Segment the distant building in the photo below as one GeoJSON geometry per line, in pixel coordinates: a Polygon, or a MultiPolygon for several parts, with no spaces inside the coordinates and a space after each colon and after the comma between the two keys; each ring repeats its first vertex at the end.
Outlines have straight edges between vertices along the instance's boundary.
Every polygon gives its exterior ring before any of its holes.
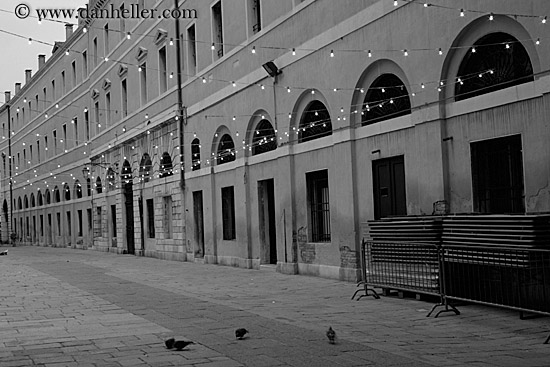
{"type": "MultiPolygon", "coordinates": [[[[262,264],[277,264],[278,271],[353,280],[357,277],[357,255],[365,221],[392,216],[444,213],[534,213],[550,211],[550,38],[545,16],[550,13],[550,2],[539,0],[486,2],[473,0],[460,3],[464,10],[447,1],[422,2],[377,0],[221,0],[212,2],[180,0],[180,7],[197,10],[197,18],[180,19],[178,35],[175,19],[81,19],[75,32],[67,25],[67,37],[47,60],[39,55],[37,72],[16,88],[9,104],[0,108],[2,167],[2,240],[14,231],[22,243],[44,246],[68,246],[181,260],[257,268],[262,264]],[[177,41],[180,45],[181,109],[178,103],[177,41]],[[11,131],[12,196],[10,192],[9,123],[11,131]]],[[[144,1],[93,1],[89,8],[142,6],[144,1]]],[[[158,12],[174,7],[174,0],[158,2],[158,12]]]]}

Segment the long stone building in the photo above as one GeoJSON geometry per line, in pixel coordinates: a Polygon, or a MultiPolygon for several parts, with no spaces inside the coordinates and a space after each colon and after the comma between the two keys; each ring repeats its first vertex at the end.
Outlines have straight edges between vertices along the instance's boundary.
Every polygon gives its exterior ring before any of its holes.
{"type": "MultiPolygon", "coordinates": [[[[181,19],[80,19],[76,29],[66,25],[66,41],[56,43],[51,56],[38,55],[38,71],[27,70],[24,85],[18,84],[0,109],[2,169],[2,239],[6,242],[12,232],[19,243],[43,246],[65,246],[259,269],[261,264],[277,264],[277,271],[356,280],[358,252],[364,221],[392,216],[432,214],[436,206],[445,213],[537,213],[550,211],[550,40],[546,14],[550,14],[550,2],[542,0],[457,1],[329,0],[179,0],[181,19]]],[[[175,1],[90,1],[89,10],[131,8],[175,11],[175,1]]]]}

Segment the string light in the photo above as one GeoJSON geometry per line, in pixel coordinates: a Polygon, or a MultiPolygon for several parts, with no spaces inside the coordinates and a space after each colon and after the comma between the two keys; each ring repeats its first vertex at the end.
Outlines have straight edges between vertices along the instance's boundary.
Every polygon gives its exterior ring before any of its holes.
{"type": "Polygon", "coordinates": [[[546,24],[547,22],[547,16],[544,16],[541,21],[542,24],[546,24]]]}
{"type": "Polygon", "coordinates": [[[253,46],[251,52],[253,54],[257,53],[256,52],[256,50],[255,46],[253,46]]]}
{"type": "Polygon", "coordinates": [[[334,52],[335,51],[331,50],[330,55],[331,58],[335,57],[334,56],[334,52]]]}
{"type": "Polygon", "coordinates": [[[494,16],[493,13],[490,13],[489,17],[489,21],[493,21],[494,20],[494,16]]]}
{"type": "Polygon", "coordinates": [[[295,56],[296,55],[296,51],[294,47],[292,50],[292,55],[295,56]]]}
{"type": "Polygon", "coordinates": [[[130,40],[131,39],[131,35],[130,32],[127,32],[126,36],[127,40],[130,40]]]}
{"type": "Polygon", "coordinates": [[[464,17],[465,16],[464,9],[460,9],[460,17],[464,17]]]}
{"type": "Polygon", "coordinates": [[[368,50],[368,54],[367,52],[369,58],[373,57],[372,56],[372,54],[371,50],[368,50]]]}

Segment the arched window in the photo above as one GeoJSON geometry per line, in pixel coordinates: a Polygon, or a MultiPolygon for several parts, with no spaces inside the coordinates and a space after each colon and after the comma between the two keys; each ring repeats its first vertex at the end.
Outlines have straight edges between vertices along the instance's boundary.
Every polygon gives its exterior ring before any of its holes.
{"type": "Polygon", "coordinates": [[[305,142],[327,136],[332,135],[332,127],[330,115],[324,103],[318,100],[315,100],[309,103],[309,104],[302,114],[299,126],[299,142],[305,142]]]}
{"type": "Polygon", "coordinates": [[[31,193],[30,200],[30,204],[31,208],[34,208],[36,205],[34,193],[31,193]]]}
{"type": "Polygon", "coordinates": [[[150,157],[148,153],[145,153],[142,157],[140,164],[139,174],[141,180],[146,183],[150,181],[151,177],[152,166],[152,162],[150,157]]]}
{"type": "Polygon", "coordinates": [[[107,179],[107,191],[110,191],[115,189],[116,187],[116,180],[115,173],[112,168],[109,168],[107,172],[106,181],[107,179]]]}
{"type": "Polygon", "coordinates": [[[25,195],[24,198],[24,208],[27,209],[29,208],[29,203],[27,195],[25,195]]]}
{"type": "Polygon", "coordinates": [[[21,197],[18,197],[18,206],[17,206],[20,211],[22,208],[22,202],[21,197]]]}
{"type": "Polygon", "coordinates": [[[399,77],[393,74],[381,74],[370,86],[365,97],[362,108],[362,124],[363,126],[406,115],[411,113],[411,105],[409,95],[406,87],[399,77]]]}
{"type": "Polygon", "coordinates": [[[96,193],[101,194],[102,192],[102,185],[101,178],[98,176],[96,180],[96,193]]]}
{"type": "Polygon", "coordinates": [[[86,179],[87,187],[87,196],[91,196],[91,179],[89,178],[86,179]]]}
{"type": "Polygon", "coordinates": [[[201,155],[200,150],[201,146],[200,141],[197,137],[191,142],[192,171],[199,170],[201,167],[201,155]]]}
{"type": "Polygon", "coordinates": [[[54,188],[54,203],[58,203],[62,200],[60,198],[60,193],[58,188],[56,185],[54,188]]]}
{"type": "Polygon", "coordinates": [[[235,148],[233,140],[229,134],[224,134],[221,138],[218,145],[217,154],[217,165],[218,165],[234,161],[236,153],[235,152],[235,148]]]}
{"type": "Polygon", "coordinates": [[[273,127],[269,121],[263,118],[258,124],[253,134],[252,141],[252,154],[255,155],[264,153],[270,151],[277,149],[277,138],[273,127]]]}
{"type": "Polygon", "coordinates": [[[164,152],[162,155],[160,169],[160,177],[165,177],[173,175],[173,169],[172,160],[168,152],[164,152]]]}
{"type": "Polygon", "coordinates": [[[527,52],[521,43],[514,37],[506,33],[496,32],[487,35],[479,39],[465,56],[460,65],[455,85],[455,100],[458,101],[524,83],[534,81],[532,64],[527,52]]]}
{"type": "Polygon", "coordinates": [[[74,196],[78,199],[83,198],[82,187],[79,181],[77,180],[75,183],[75,187],[74,192],[75,190],[75,194],[74,196]]]}
{"type": "Polygon", "coordinates": [[[130,164],[127,160],[125,160],[122,167],[121,176],[122,184],[124,185],[133,183],[133,179],[132,170],[130,164]]]}
{"type": "Polygon", "coordinates": [[[68,184],[67,183],[64,187],[64,200],[67,201],[71,200],[71,192],[70,188],[68,184]]]}
{"type": "Polygon", "coordinates": [[[43,206],[43,196],[40,191],[39,191],[37,195],[38,207],[43,206]]]}
{"type": "Polygon", "coordinates": [[[46,205],[52,204],[51,203],[51,195],[49,189],[47,189],[45,193],[45,199],[46,205]]]}

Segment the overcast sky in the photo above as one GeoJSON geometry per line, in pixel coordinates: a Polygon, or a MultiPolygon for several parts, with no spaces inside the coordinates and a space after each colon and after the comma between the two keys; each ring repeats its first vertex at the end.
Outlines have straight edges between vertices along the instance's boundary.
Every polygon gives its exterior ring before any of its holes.
{"type": "MultiPolygon", "coordinates": [[[[85,0],[2,0],[0,4],[0,44],[2,51],[0,58],[0,105],[4,103],[4,91],[11,91],[13,96],[15,83],[20,82],[24,85],[25,69],[32,69],[34,74],[38,67],[37,56],[45,53],[47,60],[51,55],[52,46],[45,45],[34,42],[29,46],[28,38],[44,41],[51,44],[55,41],[65,41],[65,29],[63,23],[54,22],[43,20],[40,25],[36,18],[32,17],[36,8],[77,8],[82,7],[89,1],[85,0]],[[32,10],[31,16],[26,19],[20,19],[14,15],[16,6],[23,3],[29,6],[32,10]],[[4,31],[13,33],[23,36],[24,38],[8,35],[4,31]]],[[[76,24],[78,19],[59,19],[76,24]]]]}

